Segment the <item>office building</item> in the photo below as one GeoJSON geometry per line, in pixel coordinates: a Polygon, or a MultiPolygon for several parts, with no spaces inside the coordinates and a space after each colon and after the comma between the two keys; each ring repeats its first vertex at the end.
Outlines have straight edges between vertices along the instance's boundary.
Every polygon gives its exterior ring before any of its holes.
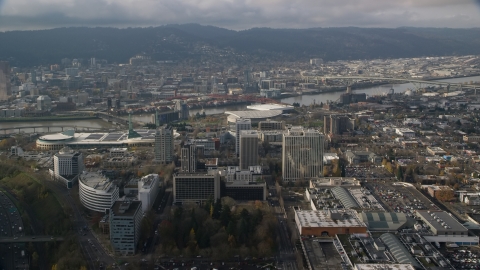
{"type": "Polygon", "coordinates": [[[72,188],[74,183],[78,180],[78,176],[84,169],[84,164],[83,157],[82,153],[74,151],[70,147],[65,147],[58,152],[54,156],[54,166],[53,171],[50,172],[54,180],[60,181],[64,183],[68,188],[72,188]]]}
{"type": "Polygon", "coordinates": [[[108,209],[110,209],[115,202],[119,197],[119,188],[111,181],[105,176],[99,172],[89,172],[85,171],[79,175],[79,193],[80,201],[84,207],[90,210],[103,213],[108,209]]]}
{"type": "Polygon", "coordinates": [[[232,198],[238,201],[250,201],[257,200],[262,201],[266,200],[267,189],[266,182],[229,182],[225,184],[225,193],[221,196],[227,196],[232,198]]]}
{"type": "Polygon", "coordinates": [[[342,94],[340,97],[340,103],[347,105],[352,103],[365,102],[366,100],[366,94],[364,93],[354,93],[348,92],[348,87],[347,89],[347,93],[342,94]]]}
{"type": "Polygon", "coordinates": [[[236,139],[235,152],[237,156],[239,155],[240,147],[240,131],[245,130],[251,130],[251,121],[250,119],[238,118],[235,123],[235,129],[236,139]]]}
{"type": "Polygon", "coordinates": [[[254,130],[240,130],[240,151],[239,155],[240,163],[240,169],[248,169],[249,166],[253,166],[258,165],[258,132],[254,130]]]}
{"type": "Polygon", "coordinates": [[[179,113],[178,114],[178,119],[180,120],[184,120],[189,118],[189,109],[187,104],[183,101],[177,101],[175,105],[175,112],[179,113]]]}
{"type": "Polygon", "coordinates": [[[49,111],[51,108],[51,100],[49,96],[39,96],[37,99],[37,110],[42,111],[49,111]]]}
{"type": "Polygon", "coordinates": [[[206,200],[211,199],[215,200],[220,198],[220,177],[217,172],[210,174],[180,174],[174,175],[173,188],[173,200],[175,204],[180,204],[188,202],[193,203],[204,203],[206,200]]]}
{"type": "Polygon", "coordinates": [[[197,146],[194,144],[185,144],[181,149],[181,155],[180,159],[181,163],[181,172],[188,173],[192,173],[196,172],[197,166],[197,146]]]}
{"type": "Polygon", "coordinates": [[[65,73],[67,76],[74,77],[78,76],[78,68],[65,68],[65,73]]]}
{"type": "Polygon", "coordinates": [[[158,174],[150,174],[141,178],[138,182],[138,200],[142,202],[142,212],[146,212],[151,209],[155,201],[160,189],[160,179],[158,174]]]}
{"type": "Polygon", "coordinates": [[[297,180],[306,180],[323,176],[323,159],[324,135],[316,130],[310,129],[306,129],[295,127],[283,134],[282,165],[282,175],[284,181],[293,182],[297,180]]]}
{"type": "Polygon", "coordinates": [[[262,179],[262,167],[258,165],[256,166],[250,166],[246,169],[241,169],[240,167],[236,166],[228,166],[225,171],[225,180],[228,182],[256,182],[259,178],[262,179]]]}
{"type": "Polygon", "coordinates": [[[11,94],[10,73],[10,69],[9,64],[8,62],[0,61],[0,101],[4,101],[8,100],[8,99],[11,94]]]}
{"type": "Polygon", "coordinates": [[[136,247],[140,238],[140,231],[141,223],[144,213],[142,210],[142,201],[116,201],[113,206],[109,214],[110,232],[110,241],[116,254],[124,256],[129,255],[134,255],[136,252],[136,247]]]}
{"type": "Polygon", "coordinates": [[[155,135],[155,147],[154,151],[155,157],[154,161],[164,164],[171,163],[173,160],[173,131],[172,127],[166,125],[157,128],[155,135]]]}
{"type": "Polygon", "coordinates": [[[341,135],[346,132],[350,132],[354,130],[355,126],[355,120],[348,117],[349,116],[343,115],[328,115],[324,116],[324,134],[341,135]]]}
{"type": "Polygon", "coordinates": [[[265,121],[260,121],[258,124],[258,129],[261,131],[280,130],[284,130],[285,128],[285,123],[282,121],[275,121],[268,119],[265,121]]]}

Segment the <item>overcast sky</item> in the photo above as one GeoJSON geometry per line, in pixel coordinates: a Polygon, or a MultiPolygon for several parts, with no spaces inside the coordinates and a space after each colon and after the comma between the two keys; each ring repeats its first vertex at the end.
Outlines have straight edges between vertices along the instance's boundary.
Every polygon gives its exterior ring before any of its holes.
{"type": "Polygon", "coordinates": [[[398,27],[402,26],[463,28],[480,27],[480,0],[0,0],[0,31],[40,29],[71,26],[111,26],[118,27],[157,26],[167,24],[197,23],[222,27],[237,30],[248,29],[253,27],[296,28],[350,26],[365,27],[398,27]]]}

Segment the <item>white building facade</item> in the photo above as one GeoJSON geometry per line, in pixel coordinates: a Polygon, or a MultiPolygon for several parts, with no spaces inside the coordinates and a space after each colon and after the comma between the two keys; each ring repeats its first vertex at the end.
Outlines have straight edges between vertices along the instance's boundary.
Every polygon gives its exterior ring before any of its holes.
{"type": "Polygon", "coordinates": [[[115,184],[102,174],[98,172],[84,172],[79,175],[79,194],[80,200],[83,206],[90,210],[103,213],[108,209],[110,209],[115,202],[119,197],[119,188],[115,184]]]}
{"type": "Polygon", "coordinates": [[[283,135],[282,164],[282,172],[283,180],[289,182],[294,182],[298,180],[306,180],[313,178],[323,177],[323,163],[324,141],[324,135],[317,130],[298,128],[292,128],[283,135]]]}

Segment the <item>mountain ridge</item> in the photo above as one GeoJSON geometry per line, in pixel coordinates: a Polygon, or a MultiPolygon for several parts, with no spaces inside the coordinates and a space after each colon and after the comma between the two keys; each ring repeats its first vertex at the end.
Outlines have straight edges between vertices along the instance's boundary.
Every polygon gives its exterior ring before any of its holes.
{"type": "Polygon", "coordinates": [[[13,31],[0,33],[0,59],[7,60],[16,66],[29,66],[59,63],[61,58],[89,58],[94,57],[118,63],[127,63],[129,58],[137,54],[151,55],[153,60],[169,60],[200,59],[208,54],[197,48],[207,45],[220,50],[231,49],[237,53],[249,55],[251,59],[274,60],[279,58],[290,61],[319,57],[328,60],[340,60],[414,57],[480,54],[480,28],[457,29],[449,28],[417,28],[411,27],[389,28],[372,28],[342,27],[291,29],[259,28],[238,31],[212,26],[206,26],[198,24],[171,24],[157,27],[133,28],[93,27],[68,27],[45,30],[13,31]]]}

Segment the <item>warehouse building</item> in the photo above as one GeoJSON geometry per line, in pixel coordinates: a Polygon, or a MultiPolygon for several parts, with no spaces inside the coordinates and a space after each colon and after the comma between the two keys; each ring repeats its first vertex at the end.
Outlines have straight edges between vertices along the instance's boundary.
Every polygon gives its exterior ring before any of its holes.
{"type": "Polygon", "coordinates": [[[381,234],[380,238],[383,242],[388,248],[388,249],[398,263],[405,264],[409,264],[416,268],[421,268],[421,266],[417,261],[409,252],[405,247],[400,241],[400,240],[390,233],[386,233],[382,235],[381,234]]]}

